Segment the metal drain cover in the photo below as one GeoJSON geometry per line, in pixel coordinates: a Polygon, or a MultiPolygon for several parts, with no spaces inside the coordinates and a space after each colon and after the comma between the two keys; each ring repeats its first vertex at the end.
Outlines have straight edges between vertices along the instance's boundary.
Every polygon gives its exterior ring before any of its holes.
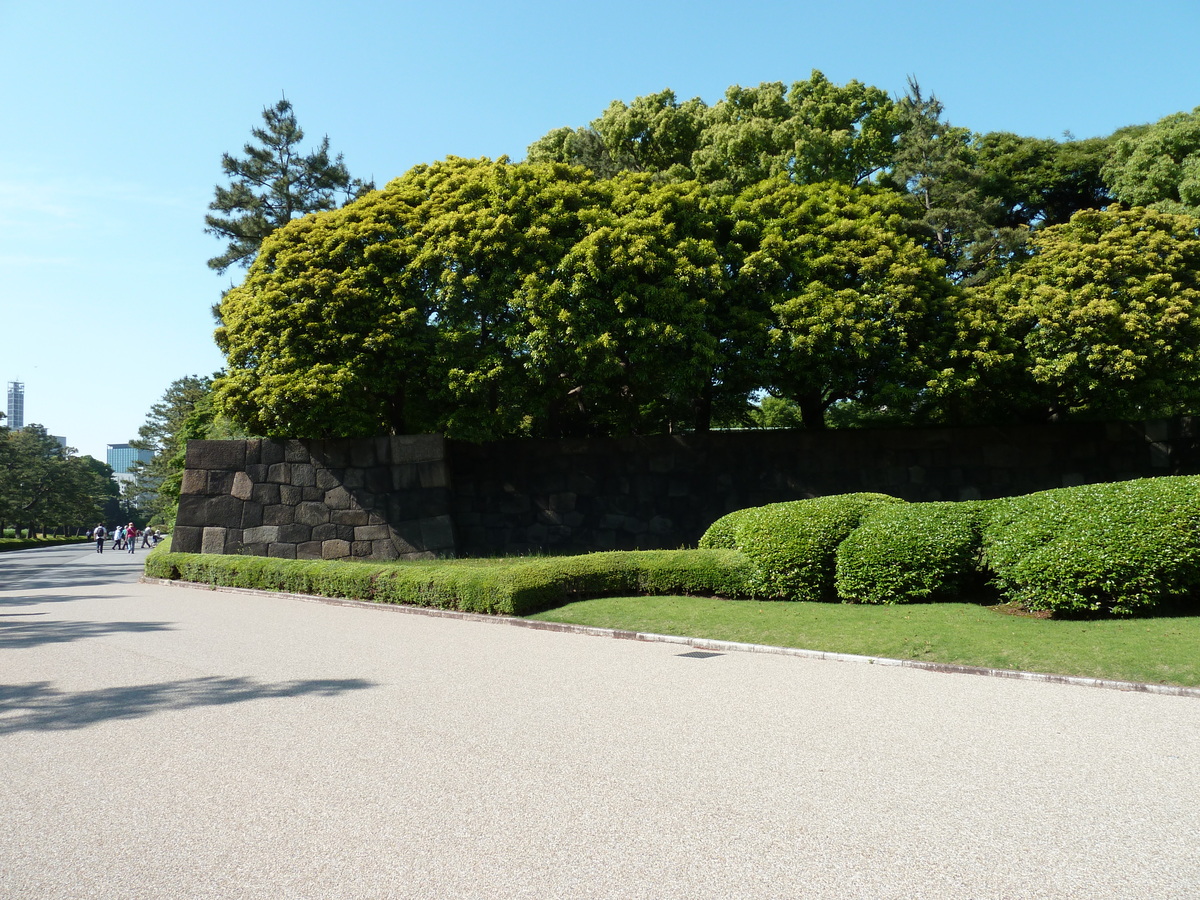
{"type": "Polygon", "coordinates": [[[675,654],[679,657],[686,658],[702,659],[721,656],[725,654],[717,652],[703,651],[696,650],[679,654],[675,654]]]}

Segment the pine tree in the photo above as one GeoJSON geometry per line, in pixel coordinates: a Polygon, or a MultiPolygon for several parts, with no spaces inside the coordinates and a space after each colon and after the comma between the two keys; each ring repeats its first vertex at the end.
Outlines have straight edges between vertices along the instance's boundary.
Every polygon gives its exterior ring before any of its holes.
{"type": "Polygon", "coordinates": [[[257,143],[246,143],[242,159],[223,153],[222,170],[230,180],[228,187],[216,186],[214,199],[208,208],[221,215],[205,215],[206,232],[228,241],[225,252],[207,261],[210,267],[222,273],[236,263],[246,268],[252,263],[264,238],[294,218],[312,212],[336,208],[338,194],[347,202],[374,188],[373,183],[352,179],[340,154],[331,158],[327,135],[313,153],[304,156],[298,148],[304,137],[289,100],[284,99],[262,111],[264,126],[251,129],[257,143]]]}

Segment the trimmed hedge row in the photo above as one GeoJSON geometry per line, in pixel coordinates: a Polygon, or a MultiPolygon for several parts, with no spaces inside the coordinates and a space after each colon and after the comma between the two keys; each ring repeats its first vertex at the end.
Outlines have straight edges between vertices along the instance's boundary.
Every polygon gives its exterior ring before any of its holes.
{"type": "Polygon", "coordinates": [[[171,553],[164,545],[146,556],[145,571],[147,576],[217,585],[458,610],[467,612],[523,616],[585,597],[619,594],[688,594],[730,597],[744,596],[749,565],[743,553],[727,550],[700,550],[609,552],[570,557],[525,558],[506,560],[451,560],[393,563],[291,560],[246,556],[171,553]]]}
{"type": "Polygon", "coordinates": [[[907,503],[878,495],[844,495],[743,510],[718,520],[701,540],[701,545],[744,551],[753,567],[747,584],[757,596],[796,600],[816,599],[884,603],[955,599],[978,588],[987,579],[1002,599],[1033,609],[1065,613],[1107,613],[1121,615],[1151,611],[1167,603],[1190,600],[1200,609],[1200,476],[1159,478],[1066,488],[999,500],[952,503],[907,503]]]}
{"type": "Polygon", "coordinates": [[[0,538],[0,552],[77,544],[90,542],[91,538],[84,537],[61,537],[39,538],[0,538]]]}

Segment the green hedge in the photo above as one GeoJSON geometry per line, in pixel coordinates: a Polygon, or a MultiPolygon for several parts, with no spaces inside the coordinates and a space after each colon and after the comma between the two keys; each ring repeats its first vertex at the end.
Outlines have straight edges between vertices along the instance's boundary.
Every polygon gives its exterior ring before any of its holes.
{"type": "Polygon", "coordinates": [[[148,576],[208,584],[515,616],[526,615],[584,597],[618,594],[692,594],[727,597],[746,596],[749,566],[744,556],[736,551],[711,550],[609,552],[570,557],[547,557],[504,560],[443,560],[426,562],[374,563],[343,561],[284,560],[262,557],[172,553],[164,546],[146,555],[145,571],[148,576]]]}
{"type": "Polygon", "coordinates": [[[61,537],[39,538],[0,538],[0,552],[85,543],[91,543],[91,538],[85,537],[61,537]]]}
{"type": "Polygon", "coordinates": [[[836,551],[836,591],[842,600],[870,603],[898,603],[942,599],[960,599],[963,592],[970,591],[978,577],[981,545],[980,520],[986,508],[983,502],[876,504],[857,528],[845,538],[836,551]]]}
{"type": "Polygon", "coordinates": [[[1168,603],[1186,602],[1197,608],[1200,591],[1200,477],[1167,477],[1115,483],[1080,486],[991,501],[983,528],[984,563],[1004,597],[1032,609],[1068,613],[1108,613],[1120,615],[1150,612],[1168,603]]]}
{"type": "Polygon", "coordinates": [[[901,500],[884,494],[856,493],[780,503],[737,511],[719,519],[701,538],[700,547],[741,550],[753,565],[747,584],[754,596],[764,599],[808,600],[835,599],[835,557],[838,546],[858,525],[868,511],[881,504],[904,504],[901,500]]]}

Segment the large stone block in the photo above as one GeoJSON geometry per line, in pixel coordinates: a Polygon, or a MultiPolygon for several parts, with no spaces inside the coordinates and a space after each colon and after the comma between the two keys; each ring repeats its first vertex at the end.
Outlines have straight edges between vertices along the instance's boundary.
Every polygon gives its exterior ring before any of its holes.
{"type": "Polygon", "coordinates": [[[190,469],[186,469],[183,476],[181,486],[181,495],[197,495],[206,493],[208,484],[208,473],[206,470],[190,469]]]}
{"type": "Polygon", "coordinates": [[[322,559],[322,542],[314,540],[297,545],[297,559],[322,559]]]}
{"type": "Polygon", "coordinates": [[[295,559],[297,555],[297,548],[295,544],[287,543],[273,543],[268,546],[268,556],[274,558],[295,559]]]}
{"type": "Polygon", "coordinates": [[[309,463],[297,463],[291,465],[291,478],[290,483],[299,487],[310,487],[315,486],[315,469],[313,465],[309,463]]]}
{"type": "Polygon", "coordinates": [[[452,518],[447,515],[420,520],[423,549],[442,553],[453,552],[456,548],[456,544],[452,518]]]}
{"type": "Polygon", "coordinates": [[[202,534],[201,549],[201,553],[210,554],[223,554],[225,550],[227,529],[222,527],[205,527],[202,534]]]}
{"type": "Polygon", "coordinates": [[[350,459],[350,465],[359,468],[366,468],[377,465],[379,461],[376,452],[375,441],[367,439],[354,442],[351,448],[350,459]]]}
{"type": "Polygon", "coordinates": [[[187,443],[185,468],[239,471],[245,467],[245,441],[192,440],[187,443]]]}
{"type": "Polygon", "coordinates": [[[328,491],[341,486],[341,480],[339,472],[326,468],[316,467],[314,474],[315,486],[322,491],[328,491]]]}
{"type": "Polygon", "coordinates": [[[314,526],[312,530],[312,539],[315,541],[327,541],[336,539],[338,536],[338,526],[331,524],[320,525],[314,526]]]}
{"type": "Polygon", "coordinates": [[[251,544],[269,544],[279,541],[280,526],[269,525],[259,526],[260,527],[247,528],[243,530],[243,542],[248,545],[251,544]]]}
{"type": "Polygon", "coordinates": [[[278,505],[280,501],[279,485],[273,484],[255,484],[252,489],[251,498],[254,502],[262,504],[264,506],[271,506],[278,505]]]}
{"type": "Polygon", "coordinates": [[[280,485],[280,501],[282,505],[295,506],[302,502],[303,496],[302,489],[293,485],[288,484],[280,485]]]}
{"type": "Polygon", "coordinates": [[[324,503],[332,510],[345,510],[353,508],[357,506],[354,502],[350,492],[343,487],[340,486],[326,492],[324,503]]]}
{"type": "Polygon", "coordinates": [[[204,528],[180,525],[177,523],[171,534],[171,552],[188,553],[201,553],[204,528]]]}
{"type": "Polygon", "coordinates": [[[251,501],[246,501],[243,506],[242,521],[242,529],[263,525],[263,508],[262,504],[251,501]]]}
{"type": "Polygon", "coordinates": [[[311,461],[311,453],[304,443],[298,440],[289,440],[284,443],[284,458],[286,462],[293,463],[306,463],[311,461]]]}
{"type": "Polygon", "coordinates": [[[295,507],[280,505],[273,505],[271,506],[265,506],[263,510],[263,523],[266,525],[289,525],[294,523],[295,507]]]}
{"type": "Polygon", "coordinates": [[[430,488],[447,487],[449,483],[448,465],[444,459],[435,461],[423,462],[419,465],[419,482],[422,488],[430,488]]]}
{"type": "Polygon", "coordinates": [[[265,466],[281,463],[285,460],[285,450],[284,443],[279,441],[271,441],[263,440],[260,445],[259,463],[265,466]]]}
{"type": "Polygon", "coordinates": [[[270,466],[267,480],[272,483],[279,484],[291,484],[291,465],[287,463],[279,463],[270,466]]]}
{"type": "Polygon", "coordinates": [[[331,511],[323,503],[315,502],[302,502],[296,506],[295,519],[296,523],[312,526],[319,526],[330,522],[331,511]]]}
{"type": "Polygon", "coordinates": [[[390,540],[390,533],[387,525],[367,525],[356,527],[354,533],[355,541],[365,541],[390,540]]]}
{"type": "Polygon", "coordinates": [[[358,526],[366,526],[369,522],[369,515],[366,511],[358,509],[333,509],[330,513],[330,521],[337,525],[358,526]]]}
{"type": "Polygon", "coordinates": [[[444,438],[440,435],[408,435],[406,436],[392,436],[391,441],[391,450],[390,459],[393,464],[414,463],[445,459],[446,451],[444,438]]]}
{"type": "Polygon", "coordinates": [[[232,494],[232,491],[235,475],[241,473],[236,473],[229,471],[217,470],[208,472],[208,483],[206,493],[216,496],[232,494]]]}
{"type": "Polygon", "coordinates": [[[249,476],[244,472],[237,472],[234,476],[230,492],[235,497],[244,501],[249,500],[252,494],[253,484],[249,476]]]}
{"type": "Polygon", "coordinates": [[[243,502],[231,496],[208,497],[204,504],[201,521],[188,523],[204,526],[216,526],[234,528],[241,528],[243,502]]]}
{"type": "Polygon", "coordinates": [[[312,540],[312,529],[310,526],[299,524],[281,526],[279,532],[279,542],[286,543],[300,544],[312,540]]]}
{"type": "Polygon", "coordinates": [[[351,546],[350,542],[343,540],[327,540],[322,542],[322,559],[343,559],[351,556],[351,546]]]}

